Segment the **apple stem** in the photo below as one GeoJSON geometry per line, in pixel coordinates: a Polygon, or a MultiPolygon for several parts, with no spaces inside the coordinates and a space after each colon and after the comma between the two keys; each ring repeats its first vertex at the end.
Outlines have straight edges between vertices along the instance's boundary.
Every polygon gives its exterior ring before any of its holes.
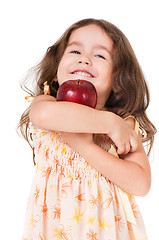
{"type": "Polygon", "coordinates": [[[79,81],[80,81],[78,78],[78,83],[79,85],[79,81]]]}

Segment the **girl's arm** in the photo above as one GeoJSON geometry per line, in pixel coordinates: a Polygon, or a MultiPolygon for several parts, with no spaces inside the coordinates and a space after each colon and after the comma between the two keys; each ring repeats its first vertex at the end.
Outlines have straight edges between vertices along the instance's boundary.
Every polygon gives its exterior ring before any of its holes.
{"type": "Polygon", "coordinates": [[[41,95],[33,97],[33,102],[32,100],[31,106],[33,106],[33,105],[42,101],[56,101],[56,98],[50,95],[41,95]]]}
{"type": "Polygon", "coordinates": [[[29,115],[31,122],[36,126],[42,128],[56,130],[54,131],[74,132],[85,133],[83,132],[94,133],[104,133],[108,128],[105,120],[107,114],[101,111],[79,104],[67,102],[57,102],[56,99],[51,96],[47,95],[42,95],[35,98],[31,105],[31,109],[29,115]]]}
{"type": "Polygon", "coordinates": [[[77,150],[84,158],[88,162],[104,176],[125,191],[131,194],[139,196],[145,196],[148,192],[150,188],[151,184],[151,175],[149,163],[145,153],[144,153],[141,142],[136,152],[131,153],[127,154],[124,158],[118,158],[112,155],[101,148],[94,143],[90,144],[84,146],[82,142],[81,146],[78,146],[77,150]]]}
{"type": "Polygon", "coordinates": [[[91,134],[78,134],[62,133],[64,140],[74,148],[78,152],[84,157],[84,159],[104,176],[125,191],[134,195],[143,196],[147,194],[150,188],[151,184],[151,172],[149,162],[143,147],[140,137],[138,135],[138,147],[135,152],[120,156],[120,159],[107,152],[93,142],[91,134]]]}
{"type": "Polygon", "coordinates": [[[31,108],[29,116],[31,121],[36,127],[65,132],[84,133],[103,133],[108,135],[112,140],[118,148],[118,154],[124,153],[128,153],[130,150],[134,151],[137,147],[137,137],[133,129],[128,126],[123,119],[116,115],[110,112],[95,109],[79,104],[67,102],[55,102],[56,99],[50,96],[45,95],[39,96],[35,98],[31,105],[31,108]]]}

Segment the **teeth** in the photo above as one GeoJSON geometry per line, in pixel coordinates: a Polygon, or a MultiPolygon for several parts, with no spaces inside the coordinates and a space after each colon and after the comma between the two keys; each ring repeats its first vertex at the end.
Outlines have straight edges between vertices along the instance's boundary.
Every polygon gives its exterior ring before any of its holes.
{"type": "Polygon", "coordinates": [[[93,77],[91,75],[85,72],[78,71],[73,73],[76,74],[88,77],[93,77]]]}

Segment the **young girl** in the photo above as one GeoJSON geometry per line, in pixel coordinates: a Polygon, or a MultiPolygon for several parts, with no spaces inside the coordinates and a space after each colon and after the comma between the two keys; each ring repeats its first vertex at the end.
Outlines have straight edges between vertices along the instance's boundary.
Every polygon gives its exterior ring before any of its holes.
{"type": "Polygon", "coordinates": [[[35,69],[37,76],[37,86],[31,106],[23,113],[20,123],[21,133],[32,146],[34,151],[34,161],[36,165],[36,172],[33,182],[27,208],[23,239],[28,240],[34,239],[49,240],[53,239],[70,240],[110,240],[147,239],[145,230],[141,215],[133,195],[143,196],[148,193],[151,183],[151,173],[148,159],[141,142],[148,142],[150,151],[156,129],[145,114],[149,103],[149,92],[143,74],[130,44],[122,32],[112,24],[103,20],[89,19],[84,19],[72,25],[53,46],[49,47],[43,59],[35,69]],[[96,109],[79,104],[70,102],[56,102],[56,95],[59,85],[66,81],[77,79],[87,80],[94,84],[98,96],[96,109]],[[44,85],[46,81],[50,88],[50,95],[44,95],[44,85]]]}

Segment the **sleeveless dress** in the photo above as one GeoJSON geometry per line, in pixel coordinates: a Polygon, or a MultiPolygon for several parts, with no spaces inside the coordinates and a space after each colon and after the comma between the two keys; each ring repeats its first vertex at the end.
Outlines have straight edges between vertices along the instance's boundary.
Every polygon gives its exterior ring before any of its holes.
{"type": "MultiPolygon", "coordinates": [[[[35,153],[36,169],[27,206],[23,235],[22,240],[130,240],[145,240],[147,239],[143,221],[137,204],[133,195],[127,194],[102,175],[95,169],[77,152],[73,149],[64,141],[60,133],[51,130],[37,129],[32,127],[31,129],[35,153]]],[[[96,134],[94,137],[94,142],[107,151],[116,154],[112,147],[110,139],[105,134],[96,134]]]]}

